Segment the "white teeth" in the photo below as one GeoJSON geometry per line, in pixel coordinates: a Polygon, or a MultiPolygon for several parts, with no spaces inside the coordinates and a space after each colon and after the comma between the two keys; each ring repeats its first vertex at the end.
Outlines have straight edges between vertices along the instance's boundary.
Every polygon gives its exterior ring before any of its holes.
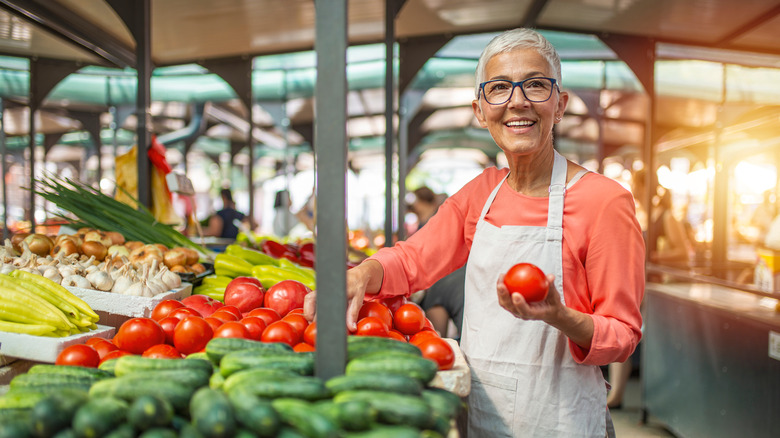
{"type": "Polygon", "coordinates": [[[506,123],[506,126],[511,127],[517,127],[530,126],[534,124],[534,122],[530,121],[512,121],[506,123]]]}

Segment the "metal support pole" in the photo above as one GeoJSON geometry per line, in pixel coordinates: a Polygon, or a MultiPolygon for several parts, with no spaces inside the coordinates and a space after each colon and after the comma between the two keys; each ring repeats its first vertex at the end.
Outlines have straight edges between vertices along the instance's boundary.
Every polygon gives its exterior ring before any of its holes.
{"type": "MultiPolygon", "coordinates": [[[[34,94],[37,87],[33,85],[37,78],[38,69],[37,63],[31,62],[30,67],[29,108],[29,141],[28,145],[30,157],[29,160],[29,188],[34,189],[35,173],[36,148],[35,135],[35,113],[37,109],[37,105],[38,97],[34,94]]],[[[29,209],[30,233],[35,233],[36,224],[35,215],[35,196],[32,190],[28,192],[29,200],[29,209]]]]}
{"type": "Polygon", "coordinates": [[[150,106],[151,102],[150,81],[152,72],[151,53],[151,0],[138,0],[134,12],[134,22],[136,42],[137,97],[136,102],[137,130],[137,170],[138,174],[137,185],[139,203],[147,207],[151,207],[151,179],[150,175],[151,165],[147,154],[151,143],[151,121],[150,106]]]}
{"type": "Polygon", "coordinates": [[[728,258],[728,194],[730,165],[724,159],[722,140],[723,122],[723,112],[726,100],[727,74],[726,64],[723,64],[722,77],[722,94],[715,125],[715,137],[713,142],[715,173],[714,177],[713,218],[712,262],[713,270],[712,275],[718,277],[718,270],[724,269],[728,258]]]}
{"type": "Polygon", "coordinates": [[[10,237],[7,222],[7,213],[8,209],[7,196],[7,187],[6,183],[7,167],[6,163],[7,153],[6,135],[5,134],[4,113],[5,105],[1,96],[0,99],[0,150],[2,158],[2,205],[3,211],[2,215],[3,219],[3,232],[2,236],[3,240],[10,237]]]}
{"type": "MultiPolygon", "coordinates": [[[[393,182],[394,128],[393,120],[394,116],[394,51],[395,29],[395,2],[391,0],[385,0],[385,59],[386,63],[385,76],[385,119],[386,123],[385,140],[385,173],[386,177],[385,196],[385,246],[392,246],[393,238],[393,182]]],[[[399,210],[402,202],[404,198],[399,198],[399,210]]],[[[403,223],[399,221],[399,234],[403,223]]]]}
{"type": "Polygon", "coordinates": [[[317,70],[315,106],[315,150],[317,183],[316,187],[317,205],[316,219],[317,235],[316,267],[318,275],[317,317],[319,326],[317,343],[328,348],[319,348],[316,353],[316,374],[325,379],[344,373],[346,362],[346,250],[346,168],[347,148],[346,125],[346,98],[347,0],[316,0],[316,48],[317,70]]]}

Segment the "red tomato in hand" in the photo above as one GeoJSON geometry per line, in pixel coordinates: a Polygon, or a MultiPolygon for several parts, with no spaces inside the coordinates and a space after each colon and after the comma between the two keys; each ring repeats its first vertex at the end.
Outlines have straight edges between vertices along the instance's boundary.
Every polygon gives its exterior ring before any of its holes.
{"type": "Polygon", "coordinates": [[[134,354],[141,354],[148,348],[154,345],[165,343],[165,333],[159,323],[150,318],[133,318],[124,322],[120,327],[114,339],[114,343],[119,349],[127,351],[134,354]]]}
{"type": "Polygon", "coordinates": [[[173,299],[169,299],[162,301],[155,306],[152,312],[151,318],[156,321],[159,321],[163,318],[167,316],[174,310],[179,308],[186,307],[181,302],[173,299]]]}
{"type": "Polygon", "coordinates": [[[384,321],[375,317],[369,316],[358,320],[356,334],[360,336],[369,336],[388,337],[388,328],[384,321]]]}
{"type": "Polygon", "coordinates": [[[316,321],[309,323],[304,332],[304,342],[312,346],[316,346],[317,329],[317,325],[316,321]]]}
{"type": "Polygon", "coordinates": [[[226,287],[224,294],[224,302],[226,306],[234,306],[241,312],[248,312],[263,305],[265,291],[259,280],[253,277],[235,277],[226,287]]]}
{"type": "Polygon", "coordinates": [[[69,365],[95,368],[100,364],[100,357],[97,351],[92,346],[84,344],[77,344],[66,347],[59,353],[55,361],[55,365],[69,365]]]}
{"type": "Polygon", "coordinates": [[[423,357],[437,362],[440,370],[446,370],[451,369],[454,363],[455,357],[454,351],[447,341],[438,337],[431,337],[424,340],[416,346],[421,350],[423,357]]]}
{"type": "Polygon", "coordinates": [[[522,295],[528,303],[543,300],[547,294],[549,286],[546,276],[542,270],[533,264],[527,263],[518,263],[510,268],[506,273],[503,281],[510,293],[518,293],[522,295]]]}
{"type": "Polygon", "coordinates": [[[213,331],[210,325],[203,317],[191,316],[180,321],[177,325],[174,331],[174,345],[179,352],[186,355],[201,351],[206,345],[213,335],[213,331]]]}
{"type": "Polygon", "coordinates": [[[366,317],[374,317],[382,320],[389,329],[393,324],[393,313],[387,306],[376,301],[368,301],[363,303],[359,311],[358,318],[359,320],[366,317]]]}
{"type": "Polygon", "coordinates": [[[183,357],[181,353],[175,349],[172,345],[166,344],[159,344],[149,348],[143,352],[142,356],[144,357],[164,359],[182,359],[183,357]]]}
{"type": "Polygon", "coordinates": [[[261,337],[261,342],[281,342],[293,346],[299,343],[302,337],[292,325],[287,322],[281,320],[272,323],[265,329],[261,337]]]}
{"type": "Polygon", "coordinates": [[[260,341],[263,332],[267,326],[266,322],[262,318],[254,316],[247,316],[242,319],[239,322],[246,327],[249,333],[249,339],[260,341]]]}
{"type": "Polygon", "coordinates": [[[231,321],[223,324],[214,332],[213,337],[216,338],[237,338],[250,339],[250,335],[248,329],[241,323],[237,321],[231,321]]]}
{"type": "Polygon", "coordinates": [[[276,310],[265,307],[261,307],[253,310],[248,313],[247,316],[254,316],[258,317],[262,319],[266,322],[266,325],[270,325],[272,323],[281,319],[281,316],[276,310]]]}
{"type": "Polygon", "coordinates": [[[101,360],[108,354],[113,351],[120,350],[117,346],[110,341],[106,340],[102,338],[97,338],[101,340],[94,342],[90,344],[85,344],[91,346],[97,351],[99,356],[101,360]]]}
{"type": "Polygon", "coordinates": [[[301,282],[294,280],[284,280],[269,288],[266,293],[264,299],[264,306],[276,310],[281,316],[285,316],[293,309],[302,308],[304,303],[304,298],[311,290],[301,282]]]}
{"type": "Polygon", "coordinates": [[[424,327],[425,321],[425,316],[424,312],[420,306],[414,303],[406,303],[399,307],[394,316],[394,327],[403,334],[408,335],[412,335],[420,331],[424,327]]]}
{"type": "Polygon", "coordinates": [[[180,319],[173,317],[167,316],[158,321],[158,322],[165,334],[165,343],[173,346],[173,338],[175,327],[179,323],[180,319]]]}

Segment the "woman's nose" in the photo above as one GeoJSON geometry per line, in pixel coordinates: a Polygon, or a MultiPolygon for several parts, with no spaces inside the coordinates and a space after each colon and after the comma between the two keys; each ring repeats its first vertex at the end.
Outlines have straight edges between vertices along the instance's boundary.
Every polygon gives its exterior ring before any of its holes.
{"type": "Polygon", "coordinates": [[[522,90],[521,86],[515,85],[512,90],[509,101],[507,102],[507,106],[525,106],[531,103],[526,99],[526,98],[522,90]]]}

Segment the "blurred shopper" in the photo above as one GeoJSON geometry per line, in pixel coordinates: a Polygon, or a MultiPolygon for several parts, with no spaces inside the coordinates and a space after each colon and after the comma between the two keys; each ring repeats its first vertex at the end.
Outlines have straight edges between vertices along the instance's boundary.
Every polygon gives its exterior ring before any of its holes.
{"type": "Polygon", "coordinates": [[[295,224],[295,218],[290,210],[291,204],[290,196],[288,190],[281,190],[276,192],[274,203],[274,208],[273,231],[276,236],[283,237],[288,235],[295,224]]]}
{"type": "Polygon", "coordinates": [[[239,231],[239,227],[242,222],[248,225],[248,217],[244,214],[236,210],[231,190],[227,188],[223,188],[220,193],[222,204],[222,208],[210,217],[207,228],[203,231],[205,236],[213,236],[222,238],[235,239],[239,231]]]}
{"type": "MultiPolygon", "coordinates": [[[[420,304],[425,311],[426,316],[431,322],[434,328],[443,337],[458,338],[462,328],[465,276],[465,266],[456,270],[438,281],[426,290],[420,304]],[[449,324],[451,320],[455,326],[457,333],[449,333],[449,324]]],[[[409,211],[415,214],[418,219],[418,230],[422,228],[436,212],[444,197],[435,194],[430,188],[423,186],[410,193],[409,211]]]]}
{"type": "MultiPolygon", "coordinates": [[[[347,271],[347,329],[353,332],[367,292],[380,298],[409,294],[427,287],[466,263],[464,314],[461,346],[472,371],[471,391],[468,397],[468,437],[540,436],[561,437],[594,437],[615,436],[606,404],[607,387],[599,366],[628,358],[640,340],[641,315],[639,307],[644,291],[644,246],[631,194],[612,179],[589,171],[560,155],[554,148],[553,127],[562,120],[570,96],[561,87],[560,58],[552,45],[541,34],[529,29],[514,29],[493,38],[479,58],[473,110],[476,118],[506,155],[509,169],[488,168],[447,199],[421,230],[393,247],[383,248],[360,265],[347,271]],[[509,268],[520,262],[533,263],[545,272],[550,285],[545,299],[529,303],[519,294],[510,294],[502,280],[509,268]]],[[[316,315],[316,291],[306,295],[305,314],[311,321],[316,315]]]]}

